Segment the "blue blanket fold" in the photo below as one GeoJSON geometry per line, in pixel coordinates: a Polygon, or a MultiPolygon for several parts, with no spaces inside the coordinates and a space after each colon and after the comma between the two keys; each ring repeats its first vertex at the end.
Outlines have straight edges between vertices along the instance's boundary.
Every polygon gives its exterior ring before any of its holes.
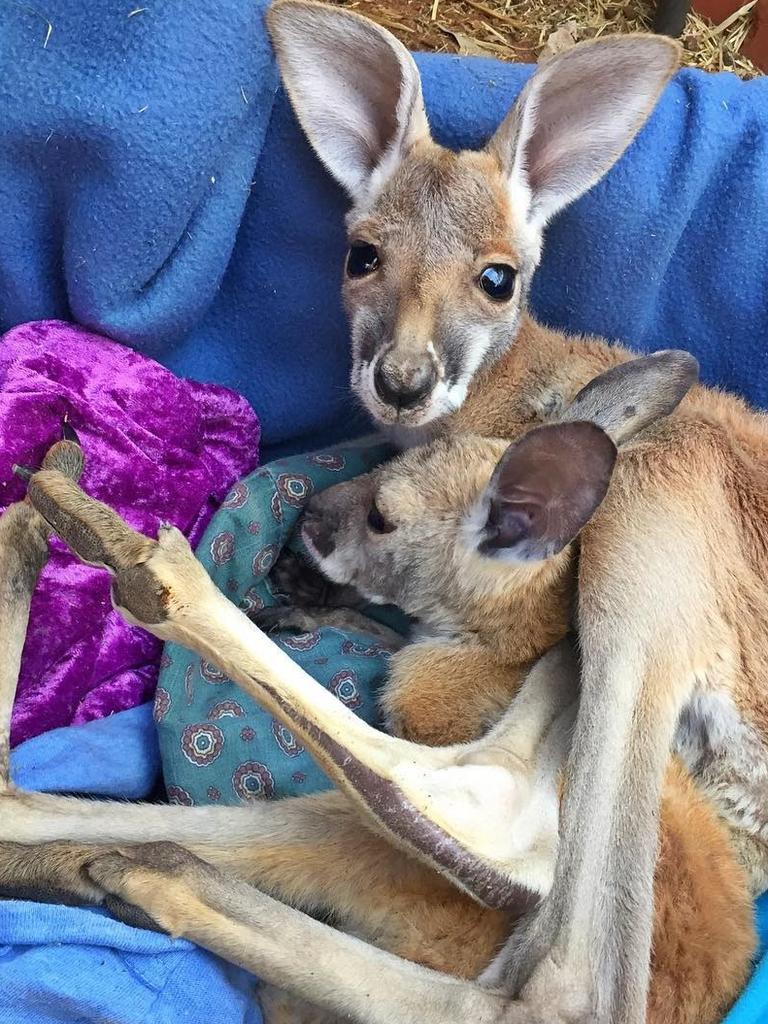
{"type": "MultiPolygon", "coordinates": [[[[17,1024],[199,1024],[207,1019],[231,1024],[262,1024],[255,996],[256,981],[244,972],[183,941],[123,925],[99,910],[8,901],[0,903],[0,1023],[17,1024]]],[[[17,786],[44,791],[86,792],[106,797],[129,799],[149,798],[160,780],[159,754],[150,704],[96,722],[56,730],[21,745],[12,753],[12,777],[17,786]]]]}

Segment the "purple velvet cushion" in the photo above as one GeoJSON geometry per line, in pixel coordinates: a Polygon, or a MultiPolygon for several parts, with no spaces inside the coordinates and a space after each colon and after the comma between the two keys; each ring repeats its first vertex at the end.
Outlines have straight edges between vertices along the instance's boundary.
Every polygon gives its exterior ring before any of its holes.
{"type": "MultiPolygon", "coordinates": [[[[87,461],[82,483],[87,492],[111,504],[130,524],[154,537],[161,521],[175,523],[195,544],[231,484],[258,464],[259,422],[246,400],[225,388],[179,379],[149,358],[63,322],[50,321],[24,325],[6,334],[0,342],[0,509],[23,495],[23,485],[11,474],[14,461],[37,467],[48,445],[60,436],[61,422],[66,413],[81,438],[87,461]]],[[[104,573],[76,563],[57,540],[34,599],[13,720],[12,744],[58,726],[87,721],[139,704],[153,696],[162,645],[146,633],[128,626],[111,608],[108,579],[104,573]]]]}

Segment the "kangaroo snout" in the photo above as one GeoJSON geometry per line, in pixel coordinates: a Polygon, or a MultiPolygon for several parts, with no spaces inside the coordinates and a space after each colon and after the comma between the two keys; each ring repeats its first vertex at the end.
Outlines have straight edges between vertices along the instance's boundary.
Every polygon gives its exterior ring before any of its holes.
{"type": "Polygon", "coordinates": [[[374,368],[373,380],[376,393],[381,401],[396,409],[410,409],[418,405],[432,393],[438,380],[438,370],[434,359],[429,352],[415,353],[410,356],[403,356],[395,349],[391,349],[379,358],[374,368]]]}

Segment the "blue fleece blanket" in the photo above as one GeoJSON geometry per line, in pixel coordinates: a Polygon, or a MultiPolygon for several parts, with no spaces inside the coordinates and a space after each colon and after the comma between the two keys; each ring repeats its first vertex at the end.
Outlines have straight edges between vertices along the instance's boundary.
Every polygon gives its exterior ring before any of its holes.
{"type": "MultiPolygon", "coordinates": [[[[232,1024],[262,1024],[253,996],[255,985],[249,976],[188,943],[125,926],[94,910],[40,905],[11,901],[0,904],[0,1024],[199,1024],[207,1020],[232,1024]]],[[[12,755],[12,776],[18,785],[43,791],[70,790],[131,799],[148,798],[160,779],[160,764],[151,706],[146,705],[87,725],[59,729],[21,745],[12,755]]],[[[768,1018],[768,956],[764,956],[741,999],[724,1024],[763,1024],[768,1018]]],[[[768,895],[757,904],[763,955],[768,947],[768,895]]]]}
{"type": "MultiPolygon", "coordinates": [[[[253,977],[186,942],[122,925],[98,910],[32,904],[18,901],[0,902],[0,1023],[5,1024],[199,1024],[205,1020],[230,1024],[261,1024],[253,977]]],[[[87,725],[58,729],[21,745],[12,753],[12,777],[18,785],[35,790],[82,792],[127,799],[149,798],[160,781],[160,762],[150,704],[87,725]]]]}
{"type": "MultiPolygon", "coordinates": [[[[347,345],[337,282],[344,251],[343,196],[320,167],[300,135],[279,85],[261,20],[266,0],[177,0],[120,4],[94,0],[46,0],[46,4],[1,3],[0,13],[0,330],[30,319],[70,317],[147,352],[179,374],[229,385],[249,397],[261,416],[267,459],[281,446],[308,451],[358,429],[346,395],[347,345]]],[[[646,349],[675,345],[688,348],[700,358],[705,378],[768,405],[768,133],[768,78],[743,83],[730,74],[711,76],[687,69],[671,84],[645,131],[606,179],[553,225],[533,295],[534,310],[548,322],[619,338],[646,349]]],[[[477,145],[492,132],[532,69],[489,60],[427,55],[418,58],[436,138],[452,145],[477,145]]]]}
{"type": "MultiPolygon", "coordinates": [[[[14,1],[0,4],[0,329],[43,317],[73,318],[145,351],[181,374],[228,385],[247,395],[261,414],[267,455],[313,448],[360,430],[346,397],[347,336],[338,295],[338,275],[344,249],[342,195],[319,166],[298,131],[277,78],[261,21],[265,0],[171,0],[123,5],[97,0],[48,0],[43,7],[14,1]]],[[[647,127],[606,180],[553,224],[534,288],[533,309],[549,323],[605,334],[647,349],[671,345],[687,347],[700,358],[704,377],[768,406],[765,339],[768,334],[768,79],[743,84],[731,76],[684,71],[672,83],[647,127]]],[[[245,977],[183,944],[129,930],[89,911],[4,904],[0,909],[0,1020],[18,1022],[191,1020],[249,1020],[245,977]]],[[[136,796],[148,791],[139,767],[153,741],[146,711],[33,741],[15,757],[18,781],[45,787],[73,787],[136,796]]],[[[418,57],[436,138],[454,145],[476,145],[489,135],[528,76],[531,68],[440,55],[418,57]]],[[[753,1024],[768,1019],[768,965],[763,964],[728,1024],[753,1024]]]]}

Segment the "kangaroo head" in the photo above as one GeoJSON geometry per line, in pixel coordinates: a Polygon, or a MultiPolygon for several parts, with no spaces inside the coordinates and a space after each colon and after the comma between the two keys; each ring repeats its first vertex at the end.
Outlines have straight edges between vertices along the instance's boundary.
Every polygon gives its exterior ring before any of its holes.
{"type": "Polygon", "coordinates": [[[360,15],[305,0],[277,0],[267,17],[282,76],[297,117],[320,159],[349,195],[352,204],[347,219],[349,242],[343,288],[352,334],[352,387],[375,420],[384,425],[419,427],[458,408],[477,369],[498,356],[514,340],[534,269],[540,260],[544,226],[558,212],[594,185],[612,166],[647,119],[678,61],[678,45],[663,37],[642,35],[615,37],[578,46],[538,67],[493,137],[481,151],[456,153],[431,140],[417,67],[409,52],[388,32],[360,15]]]}
{"type": "Polygon", "coordinates": [[[424,627],[441,632],[478,631],[493,605],[515,606],[514,619],[533,636],[553,603],[566,626],[571,596],[563,574],[570,563],[570,547],[605,498],[614,467],[618,445],[626,444],[642,430],[674,410],[697,379],[697,362],[685,352],[666,351],[621,364],[588,383],[556,422],[533,429],[513,443],[469,435],[438,439],[408,451],[368,474],[318,493],[310,502],[301,527],[305,544],[320,570],[333,581],[354,586],[370,600],[395,604],[422,621],[424,627]]]}
{"type": "Polygon", "coordinates": [[[314,495],[300,528],[305,545],[321,572],[334,582],[351,585],[372,602],[394,604],[419,620],[423,630],[443,634],[483,631],[483,617],[512,605],[532,635],[538,632],[537,609],[551,619],[549,604],[557,603],[563,630],[567,628],[571,597],[565,574],[571,562],[570,545],[601,502],[608,487],[616,455],[615,446],[603,429],[583,421],[538,427],[514,443],[472,435],[436,439],[423,446],[409,449],[391,462],[366,475],[314,495]]]}

